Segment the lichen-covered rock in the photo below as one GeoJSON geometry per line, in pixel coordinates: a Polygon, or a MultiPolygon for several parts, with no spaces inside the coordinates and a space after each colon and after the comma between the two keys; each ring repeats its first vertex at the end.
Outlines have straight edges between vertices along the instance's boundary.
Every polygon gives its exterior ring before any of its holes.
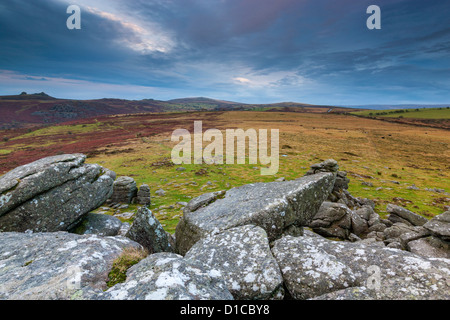
{"type": "Polygon", "coordinates": [[[235,299],[248,299],[252,300],[257,299],[282,299],[284,295],[282,286],[283,280],[277,263],[271,253],[266,233],[262,228],[250,225],[229,229],[218,234],[210,235],[200,240],[189,250],[185,256],[187,260],[201,263],[204,267],[213,272],[220,274],[225,281],[229,290],[233,295],[235,299]]]}
{"type": "Polygon", "coordinates": [[[174,250],[170,242],[170,239],[158,220],[154,216],[151,211],[146,207],[140,207],[136,213],[135,218],[131,227],[126,234],[126,237],[141,244],[150,254],[160,252],[173,252],[174,250]]]}
{"type": "Polygon", "coordinates": [[[368,231],[368,222],[359,215],[356,213],[352,211],[351,214],[351,230],[355,235],[360,236],[365,235],[368,231]]]}
{"type": "Polygon", "coordinates": [[[0,178],[0,231],[14,231],[23,232],[27,230],[38,232],[49,232],[70,230],[81,217],[101,205],[111,194],[113,181],[111,172],[95,164],[84,164],[85,156],[78,154],[73,155],[64,155],[45,158],[17,168],[9,172],[0,178]]]}
{"type": "Polygon", "coordinates": [[[287,236],[275,241],[272,251],[274,256],[280,267],[286,287],[291,297],[298,300],[308,299],[329,292],[357,285],[357,278],[352,269],[350,268],[332,253],[329,253],[316,244],[324,238],[316,237],[295,237],[287,236]]]}
{"type": "Polygon", "coordinates": [[[35,196],[62,184],[67,181],[75,179],[79,177],[84,173],[80,170],[74,170],[82,165],[87,156],[80,154],[65,154],[44,158],[16,168],[8,172],[0,178],[0,216],[13,209],[22,203],[33,198],[35,196]]]}
{"type": "MultiPolygon", "coordinates": [[[[334,184],[335,176],[331,173],[320,173],[291,181],[250,184],[228,190],[225,194],[193,210],[190,204],[184,208],[184,216],[177,225],[176,232],[177,249],[180,254],[185,254],[196,242],[210,233],[248,224],[253,224],[261,227],[267,232],[270,242],[282,234],[284,229],[293,224],[299,226],[306,225],[316,213],[322,203],[328,196],[334,184]]],[[[197,203],[196,198],[191,201],[197,203]]]]}
{"type": "Polygon", "coordinates": [[[285,237],[275,242],[272,251],[280,266],[287,287],[292,297],[297,298],[310,298],[317,297],[333,299],[345,298],[364,299],[370,298],[377,299],[450,299],[450,293],[450,259],[430,259],[402,250],[365,245],[360,242],[338,242],[316,237],[285,237]]]}
{"type": "Polygon", "coordinates": [[[96,295],[106,289],[106,283],[113,261],[122,253],[123,249],[130,247],[140,248],[139,244],[123,237],[100,237],[96,235],[78,235],[65,232],[47,233],[26,233],[6,232],[0,234],[0,295],[0,299],[22,300],[87,299],[95,299],[96,295]]]}
{"type": "Polygon", "coordinates": [[[393,242],[398,242],[401,244],[401,248],[404,248],[409,241],[416,240],[427,235],[428,235],[428,231],[424,227],[408,225],[403,223],[395,223],[390,227],[384,229],[383,234],[384,241],[388,243],[393,242]]]}
{"type": "Polygon", "coordinates": [[[408,242],[407,244],[407,248],[410,252],[427,257],[434,258],[443,258],[450,259],[450,243],[444,240],[442,240],[436,237],[430,236],[431,237],[422,238],[408,242]]]}
{"type": "Polygon", "coordinates": [[[151,202],[150,187],[146,184],[142,184],[138,190],[136,200],[137,204],[142,205],[150,206],[151,202]]]}
{"type": "Polygon", "coordinates": [[[127,277],[126,282],[115,285],[98,297],[99,299],[108,300],[232,300],[233,298],[222,279],[215,272],[206,269],[199,264],[185,259],[181,256],[173,253],[157,253],[149,256],[130,268],[127,272],[127,277]]]}
{"type": "Polygon", "coordinates": [[[333,159],[328,159],[324,161],[323,162],[314,164],[310,166],[310,170],[306,173],[306,175],[310,175],[315,174],[322,172],[328,172],[337,173],[339,168],[337,161],[333,159]]]}
{"type": "Polygon", "coordinates": [[[388,204],[386,208],[386,211],[390,213],[389,217],[388,219],[394,223],[399,222],[413,225],[414,226],[421,226],[428,222],[426,218],[419,215],[415,213],[400,206],[392,204],[388,204]]]}
{"type": "Polygon", "coordinates": [[[93,213],[89,213],[83,217],[81,221],[71,232],[78,234],[96,234],[102,236],[117,236],[122,226],[122,222],[116,217],[104,214],[93,213]]]}
{"type": "Polygon", "coordinates": [[[111,196],[111,201],[114,203],[125,203],[130,204],[137,194],[137,186],[135,181],[132,177],[124,176],[119,176],[114,183],[113,188],[113,192],[111,196]]]}
{"type": "Polygon", "coordinates": [[[339,203],[335,203],[327,201],[323,202],[318,211],[309,225],[313,230],[315,232],[321,235],[328,237],[337,237],[343,239],[347,239],[351,231],[352,223],[352,212],[346,205],[339,203]]]}
{"type": "Polygon", "coordinates": [[[436,216],[425,224],[424,225],[425,228],[438,237],[439,237],[445,240],[450,240],[450,211],[446,211],[446,212],[436,216]]]}

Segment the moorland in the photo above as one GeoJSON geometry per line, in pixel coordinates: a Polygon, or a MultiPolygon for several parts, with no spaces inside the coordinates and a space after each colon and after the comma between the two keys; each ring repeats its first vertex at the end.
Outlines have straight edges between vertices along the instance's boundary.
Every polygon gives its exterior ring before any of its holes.
{"type": "MultiPolygon", "coordinates": [[[[401,205],[428,218],[444,212],[450,204],[449,186],[450,164],[450,134],[445,127],[450,118],[448,109],[391,113],[386,115],[404,115],[403,119],[419,119],[404,116],[426,114],[425,120],[432,120],[433,124],[383,121],[382,116],[373,114],[381,111],[355,110],[362,113],[358,116],[350,113],[349,109],[301,104],[257,105],[245,108],[232,102],[214,102],[196,99],[180,99],[172,101],[173,109],[154,109],[136,106],[143,102],[121,102],[121,107],[97,101],[84,110],[103,111],[98,114],[86,112],[80,117],[71,118],[70,109],[59,111],[63,118],[53,119],[41,115],[46,113],[52,114],[51,108],[63,102],[40,96],[22,100],[0,99],[0,107],[8,103],[9,107],[1,109],[6,114],[2,120],[6,123],[21,114],[30,115],[14,128],[0,129],[0,175],[16,167],[47,156],[66,153],[83,153],[88,156],[87,163],[98,163],[120,175],[132,176],[139,185],[147,183],[152,191],[151,209],[167,231],[173,232],[182,212],[183,203],[198,195],[208,192],[228,189],[252,182],[267,182],[282,178],[288,180],[297,178],[305,174],[311,164],[332,158],[338,161],[341,170],[345,170],[351,181],[349,190],[354,196],[372,199],[376,202],[376,211],[382,216],[386,214],[386,204],[391,203],[401,205]],[[260,175],[260,164],[189,164],[173,165],[170,156],[174,143],[170,138],[175,129],[181,128],[193,131],[194,121],[202,121],[203,129],[279,129],[280,163],[277,175],[265,176],[260,175]],[[110,107],[95,109],[95,103],[103,103],[110,107]],[[165,195],[156,195],[155,190],[164,189],[165,195]],[[50,103],[54,103],[42,109],[32,109],[50,103]],[[129,107],[121,109],[125,103],[129,107]],[[439,116],[429,116],[430,112],[439,116]],[[47,123],[41,119],[50,119],[47,123]]],[[[119,210],[101,206],[97,211],[113,214],[118,210],[127,211],[135,210],[136,206],[132,204],[119,210]]],[[[81,106],[86,102],[72,101],[72,106],[81,106]]]]}

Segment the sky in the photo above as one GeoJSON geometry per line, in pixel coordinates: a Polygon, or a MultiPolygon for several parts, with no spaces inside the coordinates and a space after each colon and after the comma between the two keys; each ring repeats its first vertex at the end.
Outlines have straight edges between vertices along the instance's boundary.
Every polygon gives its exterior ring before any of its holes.
{"type": "Polygon", "coordinates": [[[0,0],[0,95],[42,92],[61,98],[79,99],[118,98],[138,100],[148,98],[166,100],[184,97],[204,97],[249,103],[268,103],[288,101],[327,105],[410,104],[429,104],[450,103],[450,0],[172,0],[0,0]],[[78,5],[81,10],[81,29],[68,29],[65,22],[72,14],[66,12],[69,5],[78,5]],[[366,22],[371,15],[365,12],[371,4],[381,8],[381,29],[367,29],[366,22]]]}

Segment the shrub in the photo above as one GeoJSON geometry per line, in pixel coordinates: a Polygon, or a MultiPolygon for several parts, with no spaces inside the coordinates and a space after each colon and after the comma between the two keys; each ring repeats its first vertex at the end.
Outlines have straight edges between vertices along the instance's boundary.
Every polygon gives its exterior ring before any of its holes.
{"type": "Polygon", "coordinates": [[[120,256],[114,260],[112,268],[108,276],[109,281],[107,283],[108,288],[114,286],[115,284],[124,282],[126,279],[126,273],[128,269],[132,266],[136,264],[143,259],[148,255],[147,251],[142,249],[131,247],[133,248],[128,248],[124,249],[120,256]]]}

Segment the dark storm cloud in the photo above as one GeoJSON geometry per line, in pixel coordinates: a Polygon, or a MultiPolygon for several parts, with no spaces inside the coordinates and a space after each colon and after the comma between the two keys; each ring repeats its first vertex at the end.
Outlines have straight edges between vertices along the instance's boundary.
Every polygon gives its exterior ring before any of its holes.
{"type": "Polygon", "coordinates": [[[171,98],[167,95],[202,95],[231,100],[245,99],[249,102],[264,102],[268,100],[293,100],[313,103],[336,104],[404,102],[412,98],[423,101],[449,102],[449,82],[445,72],[450,68],[449,58],[450,30],[448,23],[449,1],[393,0],[342,0],[338,1],[318,0],[170,0],[137,1],[78,0],[82,10],[82,30],[68,31],[64,23],[68,16],[65,11],[70,2],[65,0],[43,1],[30,1],[18,0],[0,4],[0,69],[12,71],[35,77],[58,77],[121,85],[147,86],[160,89],[153,98],[171,98]],[[368,30],[366,26],[366,8],[372,4],[380,5],[382,12],[382,30],[368,30]],[[409,89],[421,93],[420,97],[410,94],[409,89]]]}

